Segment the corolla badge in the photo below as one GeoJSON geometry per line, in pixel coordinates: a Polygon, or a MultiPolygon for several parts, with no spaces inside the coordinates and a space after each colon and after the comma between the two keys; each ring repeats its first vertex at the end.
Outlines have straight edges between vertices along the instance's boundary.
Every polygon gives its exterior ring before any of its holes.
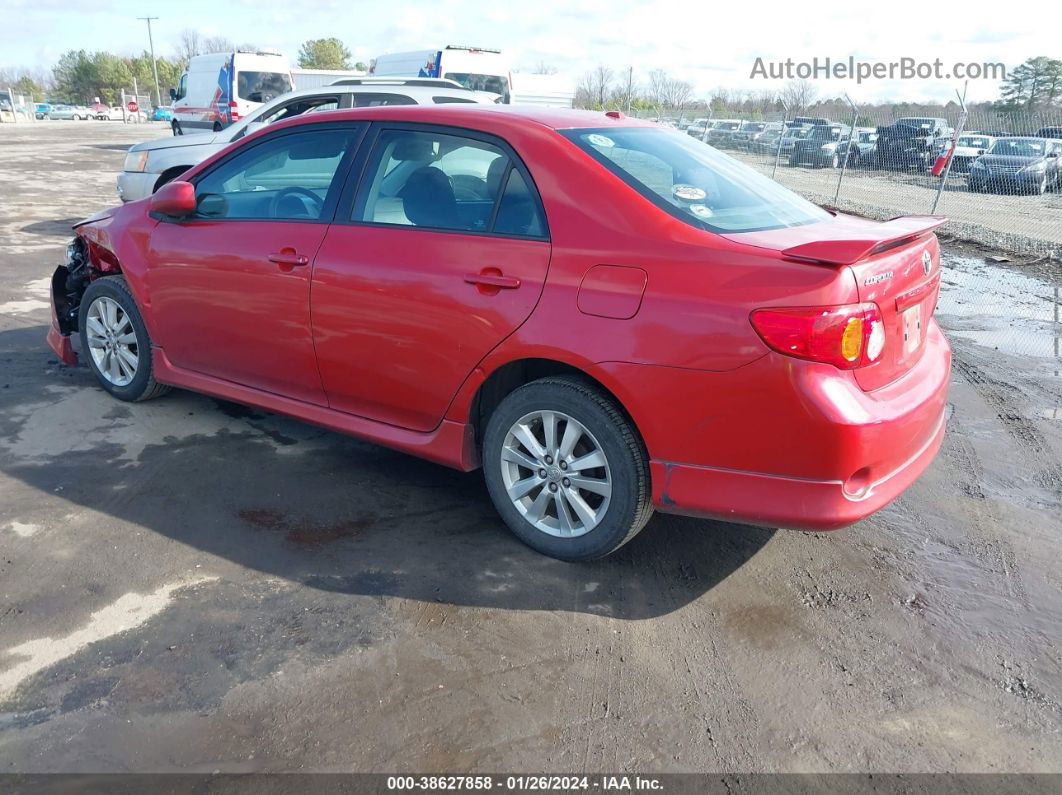
{"type": "Polygon", "coordinates": [[[865,287],[880,283],[893,277],[894,272],[890,270],[868,277],[864,282],[865,287]]]}
{"type": "Polygon", "coordinates": [[[922,267],[925,275],[929,275],[932,269],[932,259],[930,254],[928,250],[924,250],[922,254],[922,267]]]}

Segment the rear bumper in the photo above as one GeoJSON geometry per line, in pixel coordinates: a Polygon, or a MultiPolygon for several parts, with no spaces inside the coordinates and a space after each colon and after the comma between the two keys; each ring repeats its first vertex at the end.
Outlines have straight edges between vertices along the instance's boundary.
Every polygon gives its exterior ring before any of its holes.
{"type": "Polygon", "coordinates": [[[951,356],[947,342],[934,321],[929,327],[924,352],[916,365],[896,382],[868,393],[860,389],[853,378],[831,367],[801,363],[774,353],[747,368],[750,380],[728,384],[741,390],[727,403],[714,406],[710,396],[700,399],[704,420],[687,428],[683,448],[662,449],[648,436],[653,503],[662,512],[808,530],[833,530],[858,522],[891,502],[913,483],[931,462],[943,441],[951,356]]]}
{"type": "Polygon", "coordinates": [[[855,523],[878,511],[905,491],[929,465],[939,449],[945,433],[945,414],[941,411],[931,435],[924,445],[894,471],[867,486],[863,493],[856,495],[849,494],[850,484],[839,480],[823,481],[654,461],[650,463],[653,486],[653,503],[663,512],[768,526],[821,531],[840,529],[855,523]]]}

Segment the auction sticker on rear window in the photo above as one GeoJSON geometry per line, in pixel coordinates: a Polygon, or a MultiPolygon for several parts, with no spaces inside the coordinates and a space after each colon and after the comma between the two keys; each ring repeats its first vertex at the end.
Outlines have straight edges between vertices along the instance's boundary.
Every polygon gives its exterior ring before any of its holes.
{"type": "Polygon", "coordinates": [[[593,145],[606,148],[610,148],[615,146],[615,142],[610,138],[604,135],[594,133],[587,136],[587,141],[593,145]]]}
{"type": "Polygon", "coordinates": [[[674,196],[680,200],[689,201],[699,201],[705,199],[707,194],[704,190],[695,186],[683,184],[679,184],[674,186],[672,190],[674,196]]]}

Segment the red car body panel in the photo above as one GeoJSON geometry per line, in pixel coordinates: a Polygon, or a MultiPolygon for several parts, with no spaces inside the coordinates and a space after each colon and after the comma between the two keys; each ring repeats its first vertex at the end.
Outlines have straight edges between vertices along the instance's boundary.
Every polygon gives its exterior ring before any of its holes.
{"type": "MultiPolygon", "coordinates": [[[[939,284],[939,255],[931,218],[884,225],[840,215],[808,226],[723,236],[695,228],[661,210],[556,132],[567,127],[644,126],[638,121],[589,113],[491,107],[420,106],[375,108],[313,114],[248,135],[239,147],[287,126],[343,121],[421,123],[469,129],[496,136],[517,151],[538,188],[549,227],[549,242],[351,223],[293,224],[261,222],[182,225],[150,218],[147,201],[132,202],[77,230],[94,245],[94,261],[120,263],[156,344],[156,376],[160,381],[267,408],[468,471],[480,465],[472,414],[479,388],[500,367],[523,360],[550,360],[585,372],[613,394],[634,422],[650,455],[653,502],[662,511],[813,529],[831,529],[855,522],[897,497],[926,467],[941,442],[951,351],[932,318],[939,284]],[[748,317],[757,308],[852,305],[863,300],[879,303],[886,325],[886,349],[880,361],[851,371],[774,352],[757,334],[748,317]],[[904,348],[898,306],[920,305],[923,335],[904,348]],[[286,248],[308,257],[307,265],[282,270],[266,256],[286,248]],[[479,274],[502,278],[519,287],[477,284],[465,278],[479,274]],[[922,270],[925,250],[935,273],[922,270]],[[883,240],[899,244],[876,253],[883,240]]],[[[229,148],[184,175],[189,180],[227,154],[229,148]]],[[[52,330],[48,339],[58,351],[66,338],[52,330]]]]}

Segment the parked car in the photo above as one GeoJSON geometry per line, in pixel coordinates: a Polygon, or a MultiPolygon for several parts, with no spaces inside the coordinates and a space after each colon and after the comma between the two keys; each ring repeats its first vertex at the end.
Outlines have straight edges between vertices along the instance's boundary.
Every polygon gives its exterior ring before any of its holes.
{"type": "Polygon", "coordinates": [[[889,170],[903,170],[916,169],[925,171],[932,165],[942,144],[947,140],[949,127],[946,120],[941,118],[923,118],[905,117],[897,120],[894,124],[877,128],[878,138],[876,144],[875,157],[877,168],[889,170]]]}
{"type": "Polygon", "coordinates": [[[959,136],[952,156],[951,170],[956,173],[967,173],[974,161],[990,149],[995,140],[993,137],[976,132],[970,132],[959,136]]]}
{"type": "Polygon", "coordinates": [[[802,127],[820,125],[830,125],[835,124],[830,119],[818,117],[798,116],[786,122],[786,125],[790,127],[802,127]]]}
{"type": "Polygon", "coordinates": [[[766,130],[768,126],[769,122],[744,122],[729,138],[730,144],[736,147],[747,148],[752,141],[766,130]]]}
{"type": "MultiPolygon", "coordinates": [[[[790,166],[809,165],[817,167],[839,167],[848,151],[847,142],[843,141],[843,131],[841,126],[837,124],[829,125],[812,125],[808,133],[795,141],[789,160],[790,166]]],[[[858,148],[853,148],[851,152],[852,160],[858,159],[858,148]]]]}
{"type": "Polygon", "coordinates": [[[733,135],[740,130],[744,122],[742,120],[730,119],[720,119],[713,122],[707,133],[707,142],[717,147],[726,146],[733,135]]]}
{"type": "Polygon", "coordinates": [[[786,126],[781,138],[780,145],[780,152],[784,155],[788,155],[792,152],[796,142],[810,134],[814,125],[805,125],[795,126],[790,124],[786,126]]]}
{"type": "Polygon", "coordinates": [[[1038,130],[1035,137],[1053,139],[1062,139],[1062,127],[1054,126],[1052,127],[1043,127],[1038,130]]]}
{"type": "Polygon", "coordinates": [[[93,119],[104,121],[110,120],[121,121],[125,121],[126,114],[121,107],[114,107],[102,104],[98,104],[92,108],[93,112],[93,119]]]}
{"type": "Polygon", "coordinates": [[[58,120],[82,120],[91,119],[93,115],[91,109],[84,106],[74,106],[62,104],[52,105],[51,109],[47,115],[47,119],[58,120]]]}
{"type": "Polygon", "coordinates": [[[858,521],[896,498],[928,466],[944,436],[950,350],[933,317],[940,277],[937,218],[901,218],[882,223],[825,211],[745,165],[689,137],[621,114],[469,104],[461,106],[376,107],[307,114],[259,129],[205,160],[146,200],[110,209],[78,224],[68,261],[52,275],[53,324],[48,340],[65,363],[74,361],[72,334],[99,385],[120,401],[156,398],[173,385],[291,415],[466,471],[482,467],[488,492],[504,522],[528,546],[567,561],[601,557],[630,540],[656,510],[786,527],[830,530],[858,521]]]}
{"type": "Polygon", "coordinates": [[[967,180],[969,189],[975,191],[1032,192],[1042,194],[1049,190],[1057,189],[1062,183],[1062,175],[1059,168],[1062,141],[1031,137],[1008,137],[995,140],[988,152],[975,160],[971,166],[967,180]]]}
{"type": "Polygon", "coordinates": [[[35,106],[35,118],[39,120],[47,118],[52,108],[52,105],[48,103],[37,103],[35,106]]]}
{"type": "Polygon", "coordinates": [[[304,113],[365,106],[459,103],[493,103],[492,95],[471,90],[446,79],[360,78],[349,82],[344,80],[335,85],[294,91],[277,98],[253,111],[244,119],[218,132],[155,139],[131,146],[117,180],[118,195],[124,202],[144,198],[191,167],[261,126],[304,113]]]}
{"type": "Polygon", "coordinates": [[[173,111],[171,107],[167,106],[156,106],[153,111],[152,116],[152,121],[165,121],[170,122],[173,118],[173,111]]]}

